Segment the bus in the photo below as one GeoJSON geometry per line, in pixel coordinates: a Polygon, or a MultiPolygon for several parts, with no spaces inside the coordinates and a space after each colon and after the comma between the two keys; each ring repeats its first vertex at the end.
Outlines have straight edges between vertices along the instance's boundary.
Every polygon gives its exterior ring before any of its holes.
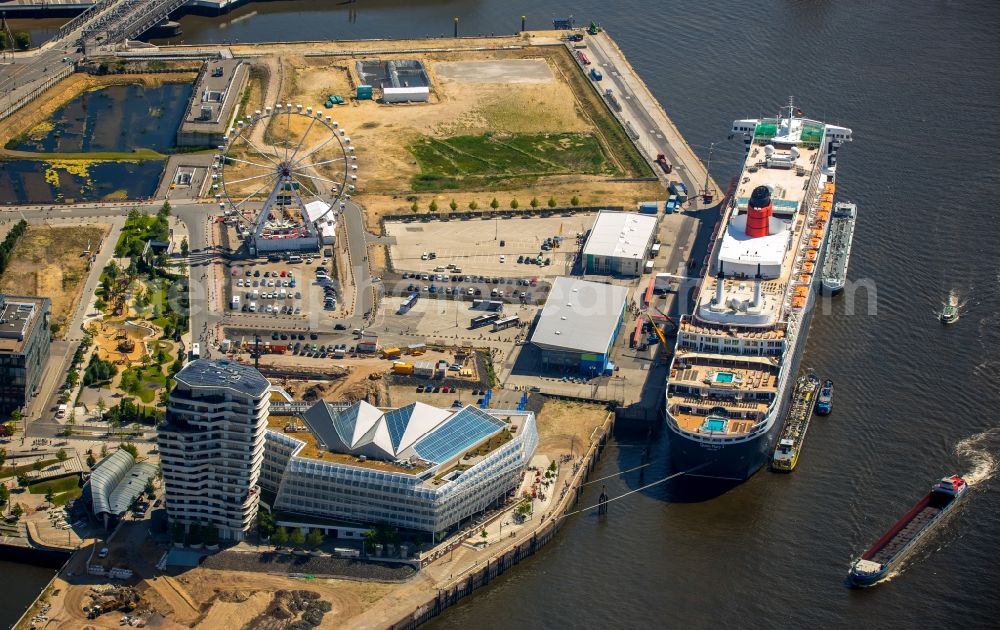
{"type": "Polygon", "coordinates": [[[511,327],[517,326],[521,323],[518,315],[512,315],[498,320],[493,323],[492,332],[496,332],[504,330],[511,327]]]}
{"type": "Polygon", "coordinates": [[[500,313],[491,313],[484,315],[475,317],[471,319],[470,328],[475,329],[482,327],[497,321],[500,317],[500,313]]]}
{"type": "Polygon", "coordinates": [[[200,344],[196,342],[192,344],[190,354],[190,359],[193,360],[200,358],[200,344]]]}
{"type": "Polygon", "coordinates": [[[398,311],[398,314],[404,314],[408,312],[416,303],[418,299],[418,295],[416,292],[412,292],[401,304],[398,311]]]}

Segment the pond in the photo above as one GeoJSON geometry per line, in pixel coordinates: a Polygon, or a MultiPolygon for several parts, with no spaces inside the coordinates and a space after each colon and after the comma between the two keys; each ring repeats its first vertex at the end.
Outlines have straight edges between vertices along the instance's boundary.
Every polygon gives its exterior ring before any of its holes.
{"type": "Polygon", "coordinates": [[[30,130],[23,136],[9,142],[6,148],[25,151],[74,153],[83,152],[128,152],[141,148],[164,152],[170,151],[175,145],[176,133],[193,90],[193,84],[181,83],[150,87],[139,85],[121,85],[85,92],[54,112],[50,118],[30,130]]]}
{"type": "Polygon", "coordinates": [[[73,162],[53,163],[29,160],[0,161],[0,200],[5,203],[60,203],[150,198],[155,192],[164,166],[164,161],[108,162],[73,162]]]}

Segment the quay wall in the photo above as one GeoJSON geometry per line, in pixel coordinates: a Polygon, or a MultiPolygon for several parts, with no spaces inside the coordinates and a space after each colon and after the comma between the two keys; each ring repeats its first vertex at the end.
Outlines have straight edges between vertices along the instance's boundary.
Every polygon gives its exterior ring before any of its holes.
{"type": "Polygon", "coordinates": [[[615,420],[613,414],[608,414],[603,425],[596,429],[589,448],[576,469],[572,480],[553,512],[559,515],[543,521],[536,529],[519,537],[491,556],[484,565],[478,566],[438,588],[435,593],[427,593],[427,597],[410,612],[403,615],[389,625],[390,630],[413,630],[486,585],[541,549],[546,543],[550,542],[566,523],[565,515],[570,512],[582,495],[584,483],[590,475],[613,432],[615,420]]]}

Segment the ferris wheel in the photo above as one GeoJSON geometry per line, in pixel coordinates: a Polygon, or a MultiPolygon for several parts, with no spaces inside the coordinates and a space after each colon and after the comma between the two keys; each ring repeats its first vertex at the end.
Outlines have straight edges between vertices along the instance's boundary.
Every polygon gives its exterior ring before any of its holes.
{"type": "Polygon", "coordinates": [[[344,207],[344,202],[354,192],[357,174],[355,149],[343,128],[323,111],[288,103],[266,108],[236,122],[230,129],[213,162],[213,190],[220,209],[250,223],[244,213],[250,203],[266,200],[262,213],[267,213],[274,202],[288,204],[293,199],[302,207],[311,199],[322,201],[327,207],[320,216],[310,217],[315,221],[344,207]]]}

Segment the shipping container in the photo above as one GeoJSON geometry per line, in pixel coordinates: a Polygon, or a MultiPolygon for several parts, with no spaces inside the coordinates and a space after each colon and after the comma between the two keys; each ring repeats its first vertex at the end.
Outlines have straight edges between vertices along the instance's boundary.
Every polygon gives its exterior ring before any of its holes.
{"type": "Polygon", "coordinates": [[[686,187],[682,182],[672,181],[669,188],[670,192],[677,196],[678,203],[686,203],[688,199],[688,191],[686,187]]]}
{"type": "Polygon", "coordinates": [[[367,353],[369,354],[377,352],[377,342],[371,341],[366,341],[357,345],[357,351],[361,353],[367,353]]]}
{"type": "Polygon", "coordinates": [[[651,273],[653,270],[653,260],[652,262],[651,260],[646,262],[644,269],[644,273],[651,273]]]}
{"type": "Polygon", "coordinates": [[[383,358],[388,359],[395,359],[401,357],[401,350],[395,347],[383,349],[382,354],[383,358]]]}
{"type": "Polygon", "coordinates": [[[356,98],[359,100],[371,100],[373,97],[373,89],[371,85],[358,85],[356,91],[356,98]]]}
{"type": "Polygon", "coordinates": [[[639,204],[638,209],[640,213],[647,214],[657,214],[659,209],[658,203],[654,202],[646,202],[639,204]]]}
{"type": "Polygon", "coordinates": [[[654,258],[658,255],[661,248],[661,244],[654,244],[651,248],[650,253],[650,257],[654,258]]]}
{"type": "Polygon", "coordinates": [[[392,369],[394,373],[404,375],[409,375],[413,374],[414,370],[414,366],[412,364],[401,362],[397,362],[393,364],[392,369]]]}

